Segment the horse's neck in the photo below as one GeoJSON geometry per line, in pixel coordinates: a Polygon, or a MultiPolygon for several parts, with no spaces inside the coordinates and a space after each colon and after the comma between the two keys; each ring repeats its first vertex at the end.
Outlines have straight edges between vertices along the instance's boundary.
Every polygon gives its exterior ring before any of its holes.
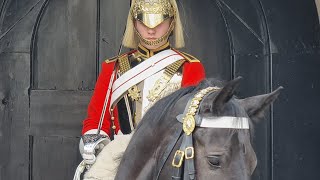
{"type": "Polygon", "coordinates": [[[135,133],[130,143],[133,146],[128,146],[121,163],[118,169],[117,179],[153,179],[155,178],[165,162],[166,159],[164,158],[169,156],[165,151],[167,147],[172,149],[175,144],[175,137],[177,140],[181,132],[181,127],[177,129],[177,122],[173,121],[172,125],[166,127],[162,126],[154,126],[158,128],[153,128],[152,134],[147,132],[149,131],[141,129],[135,133]]]}

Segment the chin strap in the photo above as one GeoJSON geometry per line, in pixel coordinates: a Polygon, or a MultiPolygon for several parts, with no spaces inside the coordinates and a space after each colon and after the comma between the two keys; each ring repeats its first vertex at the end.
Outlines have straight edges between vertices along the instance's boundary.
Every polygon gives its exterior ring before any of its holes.
{"type": "Polygon", "coordinates": [[[140,41],[149,46],[158,46],[159,44],[165,42],[163,41],[168,41],[168,39],[172,32],[174,28],[175,20],[174,18],[171,22],[167,32],[161,37],[156,39],[157,40],[149,40],[142,37],[142,36],[134,26],[134,30],[140,41]]]}

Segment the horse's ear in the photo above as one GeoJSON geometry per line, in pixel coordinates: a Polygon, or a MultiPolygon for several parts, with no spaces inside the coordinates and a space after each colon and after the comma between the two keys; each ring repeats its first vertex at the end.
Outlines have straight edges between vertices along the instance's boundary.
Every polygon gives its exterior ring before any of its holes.
{"type": "Polygon", "coordinates": [[[242,78],[241,76],[238,77],[230,81],[223,87],[219,93],[215,98],[211,107],[211,112],[218,113],[222,111],[225,105],[232,97],[236,88],[237,88],[242,78]]]}
{"type": "Polygon", "coordinates": [[[275,101],[283,88],[284,87],[280,86],[274,91],[268,94],[266,94],[250,97],[243,99],[239,100],[239,101],[241,105],[246,111],[249,117],[253,120],[257,120],[263,117],[265,111],[273,101],[275,101]]]}

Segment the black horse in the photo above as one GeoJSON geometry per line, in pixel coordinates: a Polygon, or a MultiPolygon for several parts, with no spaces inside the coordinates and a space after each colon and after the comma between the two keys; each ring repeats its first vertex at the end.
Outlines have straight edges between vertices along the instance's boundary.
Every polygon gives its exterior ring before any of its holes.
{"type": "Polygon", "coordinates": [[[223,127],[219,128],[205,127],[196,127],[189,136],[183,129],[185,122],[181,123],[181,117],[188,111],[188,107],[193,101],[191,99],[198,95],[200,90],[205,89],[211,86],[217,86],[221,87],[221,83],[213,83],[207,80],[203,81],[199,86],[181,89],[157,102],[147,113],[142,120],[136,130],[122,158],[117,172],[116,179],[120,180],[153,179],[197,179],[204,180],[208,179],[223,180],[248,180],[253,172],[257,164],[256,155],[251,145],[251,138],[253,131],[252,122],[259,122],[264,112],[271,103],[276,99],[280,92],[281,87],[271,93],[242,99],[238,99],[233,96],[235,89],[238,85],[241,78],[237,78],[227,83],[222,89],[213,88],[203,95],[201,102],[193,115],[192,115],[199,126],[199,120],[210,122],[222,118],[231,119],[235,120],[239,119],[240,128],[227,128],[223,127]],[[247,128],[241,128],[246,126],[244,119],[247,119],[247,128]]]}

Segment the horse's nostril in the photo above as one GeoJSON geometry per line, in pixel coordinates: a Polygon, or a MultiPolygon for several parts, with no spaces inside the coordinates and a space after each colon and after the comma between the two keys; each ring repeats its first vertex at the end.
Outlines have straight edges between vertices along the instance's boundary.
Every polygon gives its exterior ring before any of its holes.
{"type": "Polygon", "coordinates": [[[243,152],[245,155],[246,153],[246,148],[244,144],[242,144],[243,152]]]}

